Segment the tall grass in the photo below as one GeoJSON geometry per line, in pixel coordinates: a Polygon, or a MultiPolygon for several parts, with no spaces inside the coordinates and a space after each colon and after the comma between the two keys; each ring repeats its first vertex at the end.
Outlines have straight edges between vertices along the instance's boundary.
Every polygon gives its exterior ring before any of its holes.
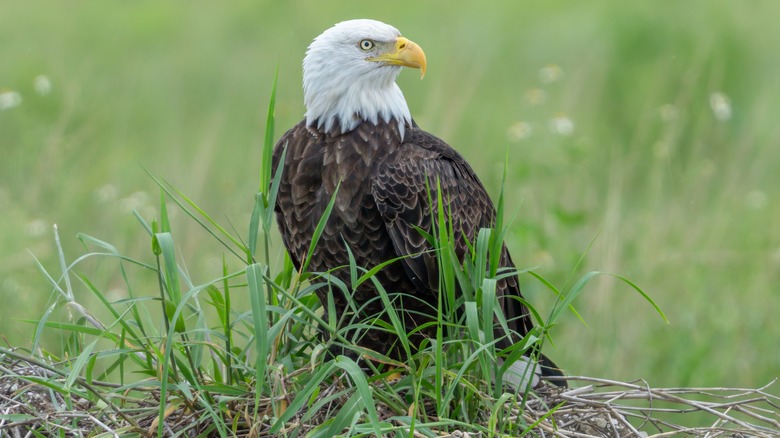
{"type": "MultiPolygon", "coordinates": [[[[623,273],[645,288],[669,316],[669,326],[643,307],[641,299],[605,277],[575,301],[588,329],[576,318],[565,318],[552,328],[556,361],[571,372],[626,380],[641,377],[656,385],[760,386],[777,375],[778,346],[773,321],[780,308],[773,295],[779,270],[777,148],[777,66],[771,56],[779,39],[776,4],[697,1],[680,6],[609,2],[577,5],[498,3],[493,9],[469,4],[411,4],[318,7],[301,3],[213,5],[180,8],[147,2],[128,7],[109,4],[45,5],[52,14],[40,14],[40,3],[17,2],[0,5],[0,90],[16,90],[24,99],[20,106],[0,112],[0,245],[0,297],[11,304],[0,311],[0,332],[15,345],[32,346],[28,326],[19,320],[38,318],[47,308],[48,284],[40,274],[28,248],[51,273],[59,269],[60,257],[51,242],[51,224],[58,223],[64,260],[77,260],[88,249],[144,262],[116,264],[106,257],[84,257],[78,266],[112,303],[120,299],[147,302],[159,294],[157,277],[147,275],[156,265],[147,239],[140,239],[133,207],[145,221],[162,217],[157,185],[145,175],[139,164],[172,182],[231,234],[244,236],[257,188],[267,93],[278,60],[281,78],[276,109],[278,127],[292,126],[302,115],[298,70],[305,47],[319,31],[341,19],[364,15],[389,21],[425,48],[431,65],[425,81],[403,75],[399,79],[418,123],[462,151],[494,195],[499,192],[506,145],[511,146],[505,198],[507,212],[518,211],[505,236],[518,266],[533,266],[554,285],[572,284],[592,269],[623,273]],[[709,99],[717,91],[730,99],[731,119],[718,120],[709,99]],[[549,122],[561,114],[575,124],[570,136],[551,132],[549,122]],[[564,73],[556,82],[542,82],[539,71],[552,63],[564,73]],[[39,96],[32,82],[40,73],[51,78],[51,93],[39,96]],[[531,127],[530,137],[517,138],[519,121],[531,127]],[[88,231],[95,241],[73,239],[78,231],[88,231]]],[[[204,284],[222,276],[221,290],[242,286],[232,277],[247,257],[236,257],[165,197],[177,259],[192,284],[204,284]]],[[[102,322],[114,317],[93,292],[73,276],[72,297],[102,322]]],[[[545,299],[548,287],[529,278],[521,278],[524,295],[547,316],[553,303],[545,299]]],[[[279,245],[272,245],[267,255],[257,249],[272,273],[290,272],[279,245]]],[[[39,343],[60,357],[62,345],[78,340],[43,331],[39,343]]],[[[247,293],[223,298],[232,309],[250,309],[247,293]]],[[[160,302],[138,318],[159,322],[160,302]]]]}

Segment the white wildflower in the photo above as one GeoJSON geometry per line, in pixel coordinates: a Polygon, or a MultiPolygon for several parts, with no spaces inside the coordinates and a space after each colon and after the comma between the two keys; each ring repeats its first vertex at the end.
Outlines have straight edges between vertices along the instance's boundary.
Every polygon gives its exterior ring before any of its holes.
{"type": "Polygon", "coordinates": [[[42,96],[48,95],[52,89],[52,84],[49,78],[45,75],[39,75],[34,78],[33,85],[36,93],[42,96]]]}
{"type": "Polygon", "coordinates": [[[729,120],[732,116],[732,109],[730,99],[724,93],[720,92],[714,92],[710,94],[710,105],[716,119],[723,122],[729,120]]]}
{"type": "Polygon", "coordinates": [[[0,93],[0,111],[5,110],[11,109],[20,105],[23,100],[21,96],[18,92],[14,91],[7,91],[0,93]]]}
{"type": "Polygon", "coordinates": [[[0,284],[0,290],[4,290],[7,293],[16,292],[21,289],[21,285],[15,278],[8,277],[3,280],[2,284],[0,284]]]}
{"type": "MultiPolygon", "coordinates": [[[[142,217],[147,218],[153,218],[157,216],[157,212],[156,208],[151,205],[144,205],[138,212],[142,217]]],[[[175,216],[176,209],[168,211],[169,215],[169,219],[175,216]]]]}
{"type": "Polygon", "coordinates": [[[144,191],[138,191],[125,198],[119,200],[119,205],[121,210],[126,213],[131,213],[135,210],[138,211],[145,207],[147,202],[148,196],[144,191]]]}
{"type": "Polygon", "coordinates": [[[532,255],[533,264],[539,266],[543,266],[548,268],[555,265],[555,259],[551,253],[544,250],[539,250],[532,255]]]}
{"type": "Polygon", "coordinates": [[[547,84],[553,83],[558,81],[562,79],[564,75],[562,68],[560,66],[552,64],[545,67],[539,70],[539,78],[542,83],[547,84]]]}
{"type": "Polygon", "coordinates": [[[655,143],[653,147],[654,154],[656,158],[661,160],[668,159],[670,155],[671,148],[668,142],[660,141],[655,143]]]}
{"type": "Polygon", "coordinates": [[[95,190],[94,193],[95,199],[100,203],[106,203],[115,200],[117,196],[117,190],[115,186],[111,184],[106,184],[101,187],[95,190]]]}
{"type": "Polygon", "coordinates": [[[658,108],[659,115],[662,121],[666,122],[670,122],[677,119],[679,115],[679,110],[675,105],[671,104],[665,104],[658,108]]]}
{"type": "Polygon", "coordinates": [[[711,159],[705,159],[700,162],[699,167],[699,172],[702,177],[705,178],[711,177],[717,170],[717,166],[711,159]]]}
{"type": "Polygon", "coordinates": [[[550,120],[549,125],[550,131],[555,134],[566,136],[571,135],[574,131],[575,126],[573,121],[565,115],[562,114],[557,116],[550,120]]]}
{"type": "Polygon", "coordinates": [[[767,206],[768,202],[768,198],[767,194],[763,191],[759,190],[754,190],[747,193],[745,200],[747,207],[754,210],[762,210],[767,206]]]}
{"type": "Polygon", "coordinates": [[[36,219],[28,222],[25,229],[27,237],[39,237],[45,234],[48,228],[47,224],[44,220],[40,219],[36,219]]]}
{"type": "Polygon", "coordinates": [[[770,259],[773,264],[777,266],[780,266],[780,246],[773,251],[769,254],[770,259]]]}
{"type": "Polygon", "coordinates": [[[508,136],[511,141],[515,142],[529,138],[532,134],[532,124],[522,121],[516,123],[509,127],[507,132],[508,136]]]}
{"type": "Polygon", "coordinates": [[[546,102],[547,98],[547,94],[545,90],[537,88],[527,90],[525,94],[525,98],[528,103],[533,106],[537,106],[542,104],[546,102]]]}
{"type": "Polygon", "coordinates": [[[121,288],[112,288],[107,291],[106,296],[106,297],[110,302],[117,301],[121,299],[127,298],[128,296],[125,290],[121,288]]]}

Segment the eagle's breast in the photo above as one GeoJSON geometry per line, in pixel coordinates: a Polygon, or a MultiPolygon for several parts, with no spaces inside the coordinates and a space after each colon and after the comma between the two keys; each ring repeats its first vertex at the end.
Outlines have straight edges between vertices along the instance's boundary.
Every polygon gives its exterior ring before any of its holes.
{"type": "Polygon", "coordinates": [[[363,123],[352,131],[338,136],[324,134],[312,135],[313,130],[301,123],[289,131],[279,144],[287,143],[288,149],[281,181],[277,212],[280,222],[288,224],[289,229],[283,237],[297,260],[303,260],[307,254],[314,230],[335,193],[335,202],[311,262],[310,271],[322,271],[349,263],[347,245],[361,267],[370,269],[377,260],[383,261],[396,256],[386,230],[384,222],[372,196],[372,185],[380,167],[390,159],[401,145],[400,137],[392,124],[379,124],[363,123]]]}

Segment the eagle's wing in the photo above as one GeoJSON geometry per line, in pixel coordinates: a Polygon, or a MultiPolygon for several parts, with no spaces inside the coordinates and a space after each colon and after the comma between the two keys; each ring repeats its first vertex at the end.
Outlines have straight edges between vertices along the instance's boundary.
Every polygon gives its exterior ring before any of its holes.
{"type": "Polygon", "coordinates": [[[282,172],[276,200],[274,207],[281,236],[296,269],[300,269],[309,249],[312,233],[329,200],[322,201],[316,189],[321,185],[322,163],[323,148],[318,145],[317,138],[313,137],[307,129],[304,120],[286,132],[274,147],[272,158],[272,180],[277,177],[276,173],[282,157],[282,152],[286,154],[285,162],[279,171],[282,172]]]}
{"type": "MultiPolygon", "coordinates": [[[[379,170],[373,182],[372,191],[378,209],[384,220],[387,231],[399,256],[409,256],[403,260],[404,268],[418,289],[418,293],[437,294],[438,272],[435,254],[431,252],[432,247],[419,230],[432,234],[433,216],[437,211],[437,181],[441,189],[445,212],[450,213],[456,239],[456,253],[461,260],[469,250],[463,236],[473,243],[479,229],[494,226],[495,208],[483,185],[469,165],[457,152],[440,139],[419,129],[411,129],[403,145],[379,170]]],[[[515,298],[501,298],[501,305],[513,329],[523,335],[533,326],[526,307],[515,298]]],[[[497,294],[501,297],[520,297],[520,292],[515,275],[499,282],[497,294]]],[[[514,267],[505,247],[501,253],[500,267],[514,267]]]]}

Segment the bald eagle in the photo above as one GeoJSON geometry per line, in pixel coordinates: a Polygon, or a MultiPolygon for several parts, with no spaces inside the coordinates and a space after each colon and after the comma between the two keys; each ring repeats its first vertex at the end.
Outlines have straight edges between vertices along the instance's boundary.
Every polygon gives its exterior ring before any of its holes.
{"type": "MultiPolygon", "coordinates": [[[[426,71],[426,55],[417,44],[402,36],[396,28],[378,21],[361,19],[338,23],[314,39],[303,60],[303,84],[306,118],[286,132],[274,148],[272,165],[275,172],[285,151],[275,209],[281,236],[295,266],[299,269],[307,256],[317,224],[335,193],[334,205],[309,264],[310,272],[330,272],[345,283],[350,284],[350,269],[336,269],[350,264],[350,252],[358,266],[370,269],[386,261],[405,256],[380,270],[375,276],[387,292],[402,292],[399,305],[407,331],[436,319],[439,277],[435,253],[422,231],[431,235],[435,222],[437,180],[456,236],[456,253],[462,260],[480,229],[494,226],[496,211],[482,183],[465,159],[444,141],[418,127],[413,120],[403,94],[395,81],[403,66],[426,71]]],[[[521,296],[515,274],[498,281],[498,298],[513,334],[496,328],[497,347],[506,348],[534,327],[527,308],[517,298],[521,296]]],[[[356,307],[364,316],[381,315],[384,309],[372,282],[363,282],[349,297],[324,287],[316,292],[326,311],[331,299],[338,317],[356,307]]],[[[397,336],[376,328],[365,332],[357,344],[399,359],[397,336]]],[[[548,378],[562,375],[545,356],[540,356],[541,374],[548,378]]],[[[500,267],[515,267],[505,246],[500,253],[500,267]]],[[[412,343],[419,344],[419,336],[432,335],[424,330],[412,343]]]]}

